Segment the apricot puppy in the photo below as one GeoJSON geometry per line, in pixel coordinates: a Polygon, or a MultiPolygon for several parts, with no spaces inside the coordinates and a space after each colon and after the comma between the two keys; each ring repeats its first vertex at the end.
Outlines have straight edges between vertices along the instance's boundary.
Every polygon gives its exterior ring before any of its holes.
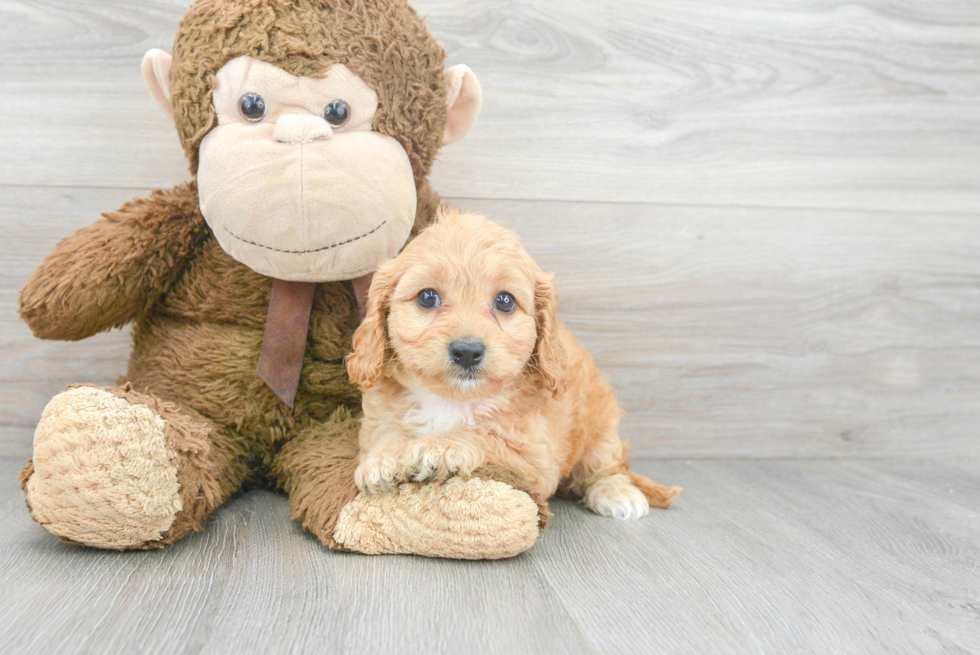
{"type": "Polygon", "coordinates": [[[369,493],[390,490],[401,482],[441,479],[457,474],[465,475],[485,464],[499,464],[524,476],[540,499],[549,497],[559,490],[584,499],[585,506],[599,514],[626,520],[646,516],[650,506],[667,508],[681,488],[663,487],[629,470],[627,446],[618,435],[619,408],[613,390],[593,360],[557,319],[558,299],[552,275],[544,273],[522,247],[514,233],[482,217],[444,205],[435,224],[423,231],[400,255],[377,270],[370,288],[366,317],[353,337],[354,351],[346,360],[350,379],[364,390],[359,464],[354,477],[358,488],[369,493]]]}

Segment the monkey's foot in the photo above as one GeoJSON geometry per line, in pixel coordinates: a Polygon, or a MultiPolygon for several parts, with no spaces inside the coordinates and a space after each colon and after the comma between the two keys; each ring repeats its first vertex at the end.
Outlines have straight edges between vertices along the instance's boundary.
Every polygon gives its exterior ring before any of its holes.
{"type": "Polygon", "coordinates": [[[173,415],[176,408],[125,388],[103,388],[84,386],[71,389],[54,397],[46,407],[35,433],[33,458],[20,474],[30,513],[42,527],[66,541],[106,549],[146,548],[173,539],[165,539],[177,519],[188,500],[181,492],[182,464],[186,463],[188,441],[206,447],[207,427],[190,425],[186,418],[173,415]],[[171,418],[178,418],[176,427],[171,418]]]}
{"type": "Polygon", "coordinates": [[[335,541],[343,548],[367,554],[414,554],[432,557],[462,559],[500,559],[518,555],[533,545],[550,516],[544,503],[536,502],[529,494],[494,477],[478,470],[472,477],[454,477],[443,483],[403,484],[392,492],[380,494],[361,493],[343,508],[333,534],[335,541]]]}

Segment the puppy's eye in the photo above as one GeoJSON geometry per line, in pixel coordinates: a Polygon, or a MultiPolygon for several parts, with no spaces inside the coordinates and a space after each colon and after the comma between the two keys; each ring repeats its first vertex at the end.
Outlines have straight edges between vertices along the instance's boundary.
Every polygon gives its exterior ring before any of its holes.
{"type": "Polygon", "coordinates": [[[418,293],[416,301],[419,307],[423,309],[429,310],[440,306],[441,302],[439,294],[433,289],[424,289],[418,293]]]}
{"type": "Polygon", "coordinates": [[[512,295],[507,292],[501,292],[496,297],[494,303],[495,309],[500,312],[506,314],[513,312],[516,307],[516,303],[512,295]]]}
{"type": "Polygon", "coordinates": [[[350,108],[348,103],[342,100],[335,100],[326,106],[323,111],[323,118],[333,127],[339,127],[343,125],[348,121],[350,114],[350,108]]]}
{"type": "Polygon", "coordinates": [[[265,101],[260,95],[253,93],[247,93],[242,95],[239,101],[239,109],[242,116],[249,122],[259,122],[266,116],[267,108],[265,101]]]}

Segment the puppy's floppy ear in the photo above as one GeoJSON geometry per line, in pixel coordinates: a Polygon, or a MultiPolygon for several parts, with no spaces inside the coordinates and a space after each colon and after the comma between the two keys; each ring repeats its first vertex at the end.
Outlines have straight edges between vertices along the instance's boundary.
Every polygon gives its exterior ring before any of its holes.
{"type": "Polygon", "coordinates": [[[353,352],[346,357],[347,370],[351,382],[363,389],[369,388],[375,384],[383,371],[387,350],[386,320],[391,298],[399,277],[393,266],[395,262],[389,262],[377,270],[373,278],[368,295],[366,314],[353,336],[353,352]]]}
{"type": "Polygon", "coordinates": [[[559,334],[559,322],[557,316],[559,300],[552,273],[541,273],[535,282],[535,314],[537,329],[537,343],[535,349],[537,365],[553,395],[557,396],[565,390],[567,375],[567,353],[559,334]]]}

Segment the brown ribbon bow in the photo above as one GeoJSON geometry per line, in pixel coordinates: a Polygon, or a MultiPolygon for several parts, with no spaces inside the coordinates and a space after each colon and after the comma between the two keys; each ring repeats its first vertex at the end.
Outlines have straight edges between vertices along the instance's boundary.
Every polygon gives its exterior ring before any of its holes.
{"type": "MultiPolygon", "coordinates": [[[[301,374],[316,284],[308,282],[296,282],[274,279],[272,283],[271,294],[261,352],[258,365],[258,375],[287,406],[293,409],[301,374]]],[[[368,290],[374,273],[352,280],[360,317],[364,317],[368,290]]]]}

